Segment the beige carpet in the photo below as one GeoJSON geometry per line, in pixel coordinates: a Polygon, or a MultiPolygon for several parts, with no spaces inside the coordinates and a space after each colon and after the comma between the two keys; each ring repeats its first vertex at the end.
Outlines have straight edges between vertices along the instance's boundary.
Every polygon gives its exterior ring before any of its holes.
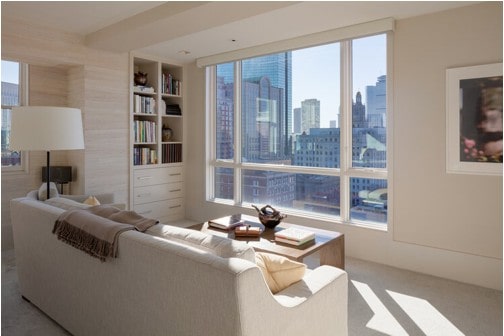
{"type": "MultiPolygon", "coordinates": [[[[502,324],[502,292],[460,283],[351,258],[346,258],[346,268],[349,274],[349,336],[385,335],[472,336],[494,336],[503,335],[502,324]]],[[[19,292],[13,251],[2,252],[1,336],[35,335],[40,336],[70,335],[36,308],[22,299],[19,292]]],[[[306,261],[312,267],[316,266],[316,261],[312,259],[306,261]]]]}

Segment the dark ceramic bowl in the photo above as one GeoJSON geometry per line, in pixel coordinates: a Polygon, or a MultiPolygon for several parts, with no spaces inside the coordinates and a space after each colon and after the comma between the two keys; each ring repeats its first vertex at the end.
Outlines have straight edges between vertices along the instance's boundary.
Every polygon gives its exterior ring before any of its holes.
{"type": "Polygon", "coordinates": [[[274,228],[282,221],[283,217],[274,217],[266,215],[262,215],[262,214],[258,216],[260,221],[265,227],[270,228],[274,228]]]}

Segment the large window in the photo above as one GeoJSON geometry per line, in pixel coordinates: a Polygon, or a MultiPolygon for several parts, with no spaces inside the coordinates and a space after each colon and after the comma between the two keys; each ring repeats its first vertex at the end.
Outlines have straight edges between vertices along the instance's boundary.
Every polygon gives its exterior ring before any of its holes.
{"type": "Polygon", "coordinates": [[[386,102],[387,60],[387,34],[373,36],[263,56],[208,67],[210,100],[211,132],[209,152],[208,200],[246,206],[270,204],[288,213],[345,222],[372,224],[387,228],[387,106],[386,102]]]}
{"type": "Polygon", "coordinates": [[[18,151],[12,150],[10,146],[11,116],[12,107],[23,105],[24,96],[23,93],[25,74],[26,70],[22,64],[16,62],[6,61],[2,60],[1,67],[1,106],[2,110],[1,125],[1,162],[3,171],[16,170],[22,170],[24,167],[25,155],[18,151]]]}

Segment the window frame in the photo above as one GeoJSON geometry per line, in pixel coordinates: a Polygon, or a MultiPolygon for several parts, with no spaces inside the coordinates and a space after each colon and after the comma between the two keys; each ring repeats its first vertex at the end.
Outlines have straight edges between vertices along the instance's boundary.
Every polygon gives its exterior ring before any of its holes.
{"type": "MultiPolygon", "coordinates": [[[[1,61],[6,61],[15,62],[19,64],[19,106],[24,106],[28,105],[29,93],[29,65],[15,60],[3,59],[1,61]]],[[[29,167],[29,153],[26,151],[21,151],[21,164],[17,166],[1,166],[2,175],[3,173],[10,174],[28,173],[29,167]]],[[[3,105],[0,107],[3,109],[11,109],[17,106],[3,105]]]]}
{"type": "Polygon", "coordinates": [[[341,41],[335,41],[331,43],[340,43],[340,98],[341,110],[340,121],[343,126],[340,129],[340,168],[334,168],[299,166],[290,166],[245,162],[241,162],[242,157],[241,148],[241,90],[241,60],[234,61],[234,158],[225,160],[216,158],[217,133],[216,128],[216,95],[217,65],[210,65],[206,66],[206,79],[207,97],[206,104],[207,118],[206,122],[207,130],[206,200],[210,202],[248,208],[252,205],[242,200],[242,170],[255,170],[302,174],[309,174],[339,177],[340,181],[340,217],[322,213],[309,212],[291,208],[285,209],[278,208],[287,213],[299,217],[340,223],[385,231],[390,231],[392,220],[392,165],[392,109],[391,105],[392,89],[392,30],[363,36],[357,36],[341,41]],[[387,97],[386,145],[387,151],[386,168],[352,167],[352,146],[352,111],[353,93],[352,76],[353,72],[352,61],[352,40],[382,34],[386,36],[386,76],[387,80],[386,87],[387,97]],[[387,181],[388,205],[386,223],[380,223],[351,219],[351,182],[351,178],[381,179],[387,181]],[[234,199],[215,198],[215,188],[214,174],[216,168],[229,168],[234,170],[234,199]]]}

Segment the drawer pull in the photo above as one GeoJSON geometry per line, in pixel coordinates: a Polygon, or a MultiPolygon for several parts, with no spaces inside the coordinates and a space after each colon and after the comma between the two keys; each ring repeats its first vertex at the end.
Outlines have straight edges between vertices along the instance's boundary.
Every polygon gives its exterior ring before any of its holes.
{"type": "Polygon", "coordinates": [[[168,191],[170,192],[179,192],[182,190],[180,189],[174,189],[172,190],[168,191]]]}
{"type": "Polygon", "coordinates": [[[138,194],[137,196],[138,198],[142,197],[149,196],[152,194],[150,193],[145,193],[141,194],[138,194]]]}
{"type": "Polygon", "coordinates": [[[169,174],[169,176],[179,176],[182,174],[180,173],[171,173],[173,174],[169,174]]]}
{"type": "Polygon", "coordinates": [[[150,179],[153,177],[151,176],[141,176],[143,177],[138,177],[138,180],[145,180],[150,179]]]}
{"type": "Polygon", "coordinates": [[[168,208],[172,209],[181,207],[181,205],[177,205],[173,206],[171,206],[168,208]]]}

